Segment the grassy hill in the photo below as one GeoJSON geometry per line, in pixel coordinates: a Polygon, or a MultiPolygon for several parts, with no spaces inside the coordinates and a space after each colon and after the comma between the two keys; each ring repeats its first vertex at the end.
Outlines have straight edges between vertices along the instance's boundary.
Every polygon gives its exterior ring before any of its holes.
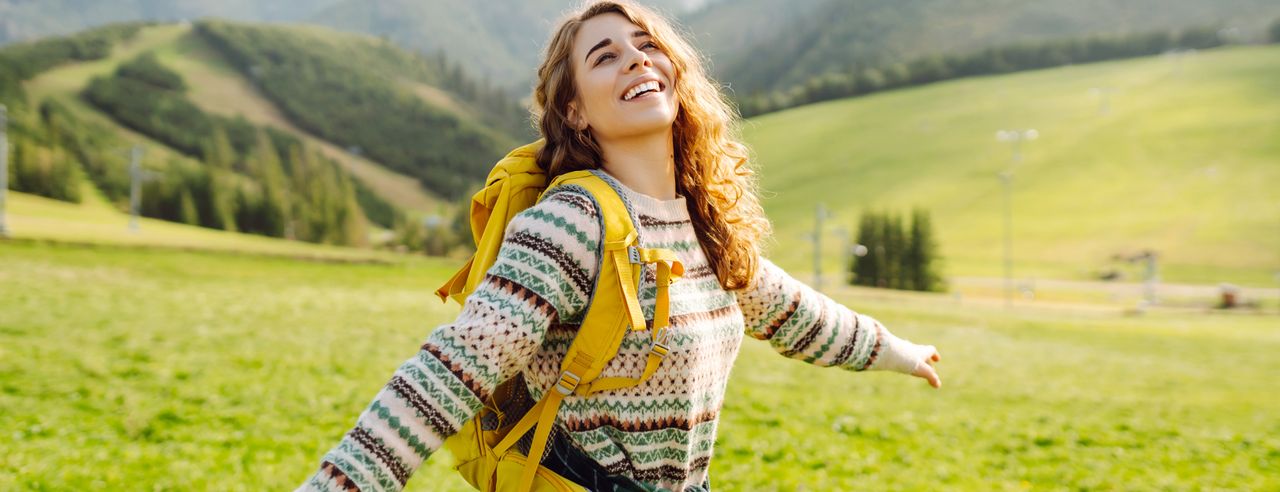
{"type": "MultiPolygon", "coordinates": [[[[1280,78],[1280,46],[1220,49],[1177,58],[1159,57],[962,80],[794,109],[747,121],[745,136],[759,157],[767,209],[779,234],[772,256],[794,271],[811,271],[811,247],[805,236],[813,227],[815,205],[820,201],[835,212],[834,224],[853,230],[858,212],[870,208],[900,210],[919,205],[931,209],[949,276],[999,276],[1002,253],[1003,201],[998,173],[1010,167],[1010,147],[994,138],[997,129],[1036,128],[1041,138],[1026,145],[1013,182],[1015,275],[1022,278],[1086,278],[1111,265],[1110,256],[1150,248],[1161,254],[1161,274],[1164,281],[1211,283],[1228,281],[1271,286],[1280,267],[1280,202],[1275,191],[1280,175],[1280,96],[1270,82],[1280,78]],[[1102,115],[1093,87],[1113,87],[1109,114],[1102,115]]],[[[824,266],[828,273],[840,269],[840,255],[828,254],[824,266]]],[[[828,230],[826,252],[840,248],[834,235],[828,230]]]]}

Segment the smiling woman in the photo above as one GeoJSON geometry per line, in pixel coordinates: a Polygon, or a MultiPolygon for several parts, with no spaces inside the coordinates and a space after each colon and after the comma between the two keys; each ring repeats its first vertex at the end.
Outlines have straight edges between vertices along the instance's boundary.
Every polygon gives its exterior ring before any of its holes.
{"type": "Polygon", "coordinates": [[[549,43],[534,93],[535,111],[544,141],[535,158],[550,179],[583,170],[617,192],[636,230],[623,245],[636,253],[666,250],[683,269],[683,278],[667,286],[668,271],[645,265],[636,277],[625,276],[638,290],[637,315],[594,381],[639,381],[626,387],[578,392],[578,376],[561,365],[574,348],[592,303],[617,294],[594,284],[608,278],[602,256],[627,263],[605,236],[618,208],[577,186],[552,186],[538,203],[510,219],[495,263],[467,298],[459,319],[432,332],[419,353],[404,364],[303,488],[307,490],[398,490],[430,455],[486,407],[503,425],[479,423],[486,432],[540,412],[552,426],[545,454],[516,423],[498,448],[518,456],[521,468],[507,469],[503,457],[481,482],[496,490],[526,490],[535,473],[561,490],[709,490],[708,472],[727,382],[744,335],[765,341],[787,358],[854,371],[882,369],[916,375],[939,387],[936,349],[897,338],[875,319],[852,311],[802,284],[761,256],[760,243],[770,230],[756,195],[745,147],[735,138],[733,113],[717,86],[705,76],[699,57],[664,19],[641,6],[599,1],[562,23],[549,43]],[[542,406],[550,397],[559,407],[542,406]]]}

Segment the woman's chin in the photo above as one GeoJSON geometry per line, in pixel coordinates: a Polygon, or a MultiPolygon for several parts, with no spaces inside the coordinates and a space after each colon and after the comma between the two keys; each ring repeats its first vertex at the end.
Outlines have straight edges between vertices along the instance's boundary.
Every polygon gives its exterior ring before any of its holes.
{"type": "Polygon", "coordinates": [[[631,136],[648,134],[669,131],[675,120],[674,116],[667,111],[661,108],[654,108],[637,114],[629,114],[624,123],[620,127],[624,130],[618,133],[631,136]]]}

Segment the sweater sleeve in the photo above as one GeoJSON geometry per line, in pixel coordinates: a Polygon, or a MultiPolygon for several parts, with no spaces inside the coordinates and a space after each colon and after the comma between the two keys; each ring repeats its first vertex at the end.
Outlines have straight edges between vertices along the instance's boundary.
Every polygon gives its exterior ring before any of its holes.
{"type": "Polygon", "coordinates": [[[585,309],[598,267],[601,230],[599,214],[593,201],[579,192],[570,190],[555,192],[516,216],[509,224],[496,262],[476,290],[467,299],[458,319],[433,331],[415,355],[402,364],[338,444],[324,456],[321,468],[297,490],[362,491],[402,490],[411,474],[452,435],[474,416],[497,386],[525,368],[542,342],[548,326],[556,319],[572,320],[585,309]]]}
{"type": "Polygon", "coordinates": [[[883,368],[875,362],[887,351],[898,352],[908,350],[909,343],[892,336],[880,322],[869,316],[852,311],[795,279],[767,259],[761,258],[755,281],[750,289],[738,294],[738,302],[744,314],[746,334],[754,338],[767,341],[782,355],[820,366],[834,366],[853,371],[883,368]]]}

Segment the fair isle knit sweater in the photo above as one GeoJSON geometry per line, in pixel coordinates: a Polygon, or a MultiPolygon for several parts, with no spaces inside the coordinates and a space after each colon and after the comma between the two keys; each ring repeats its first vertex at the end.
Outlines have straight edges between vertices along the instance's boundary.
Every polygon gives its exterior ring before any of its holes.
{"type": "MultiPolygon", "coordinates": [[[[663,201],[633,191],[600,172],[621,194],[631,210],[642,247],[673,249],[686,267],[685,276],[670,286],[671,350],[652,378],[637,387],[564,398],[555,426],[609,472],[675,491],[706,482],[726,386],[744,334],[771,344],[782,355],[818,365],[860,371],[871,367],[880,352],[896,350],[901,343],[871,317],[857,314],[794,279],[763,258],[752,289],[735,293],[722,289],[696,237],[684,197],[663,201]]],[[[583,190],[558,189],[510,221],[497,261],[453,323],[434,329],[416,355],[403,363],[338,445],[325,455],[323,465],[299,490],[400,490],[412,473],[475,414],[498,384],[521,373],[535,401],[557,381],[560,364],[586,312],[600,260],[601,216],[594,201],[583,190]]],[[[644,366],[651,334],[631,331],[600,377],[636,377],[644,366]]],[[[647,319],[652,319],[656,289],[653,267],[649,264],[642,275],[640,297],[647,319]]]]}

